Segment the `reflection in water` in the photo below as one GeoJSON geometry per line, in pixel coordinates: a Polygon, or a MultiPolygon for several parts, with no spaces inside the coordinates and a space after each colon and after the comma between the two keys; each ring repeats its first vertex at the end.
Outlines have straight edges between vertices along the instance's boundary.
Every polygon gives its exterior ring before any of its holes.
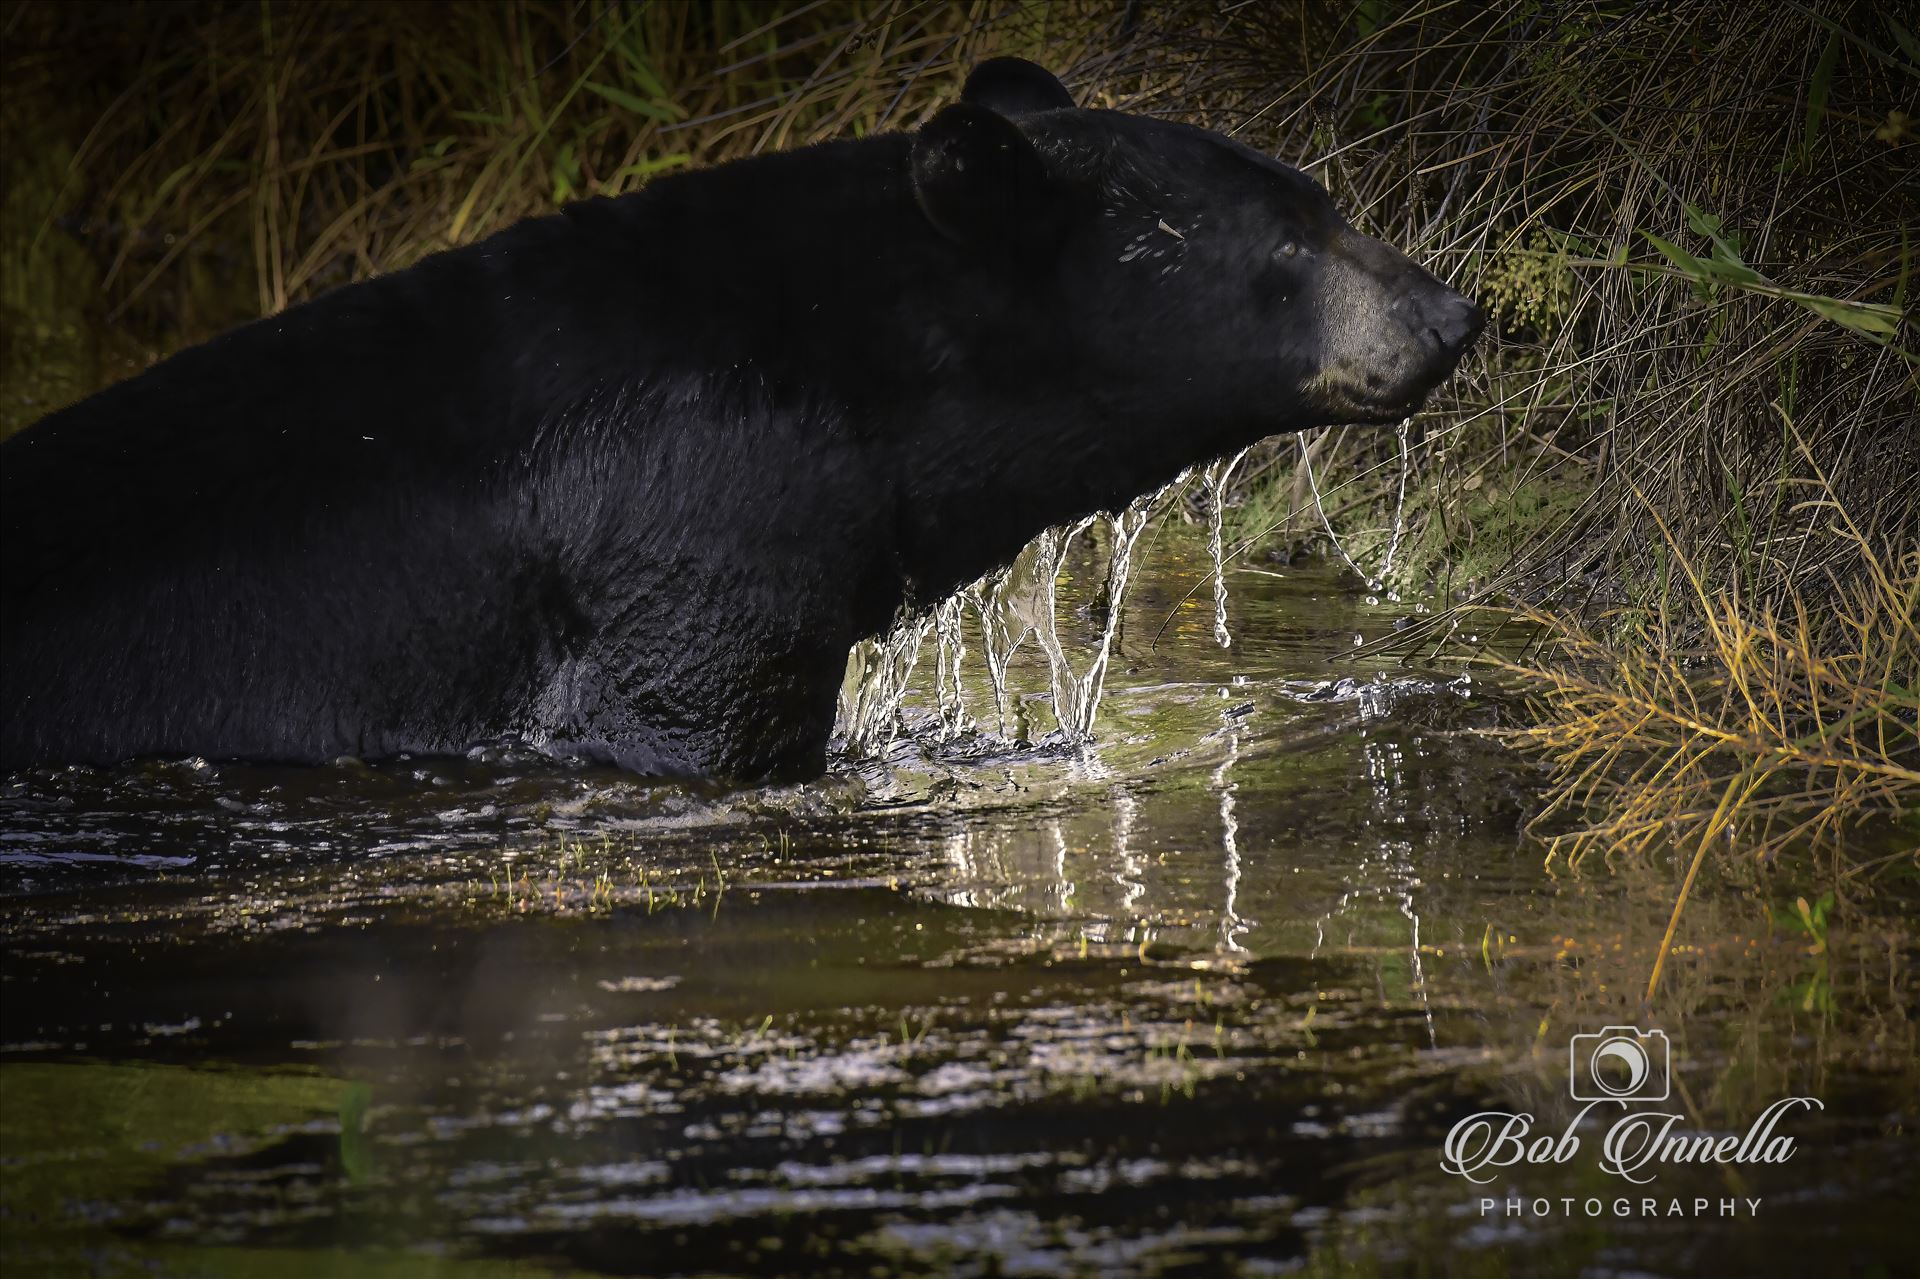
{"type": "MultiPolygon", "coordinates": [[[[1698,886],[1656,1010],[1636,1005],[1681,867],[1554,883],[1516,833],[1529,779],[1472,729],[1501,714],[1497,693],[1447,674],[1328,662],[1393,619],[1312,573],[1236,579],[1234,648],[1215,644],[1198,547],[1186,567],[1160,546],[1114,639],[1095,746],[1010,745],[958,725],[936,661],[888,708],[915,736],[816,785],[727,795],[551,766],[501,750],[478,758],[292,771],[185,764],[14,777],[1,795],[0,1268],[12,1273],[370,1274],[707,1273],[1636,1273],[1897,1271],[1916,1185],[1912,924],[1897,911],[1857,912],[1817,942],[1768,910],[1805,889],[1761,877],[1698,886]],[[1455,1118],[1486,1108],[1528,1112],[1555,1133],[1569,1121],[1568,1036],[1621,1023],[1665,1028],[1689,1131],[1737,1132],[1776,1096],[1819,1095],[1828,1109],[1796,1121],[1793,1162],[1738,1170],[1763,1212],[1743,1220],[1483,1215],[1478,1199],[1608,1193],[1592,1162],[1520,1167],[1482,1191],[1438,1171],[1439,1144],[1455,1118]]],[[[971,613],[958,644],[999,655],[961,671],[967,703],[1008,708],[1048,696],[1050,673],[1038,646],[983,641],[971,613]]],[[[1662,1194],[1725,1197],[1726,1167],[1664,1170],[1662,1194]]],[[[1058,620],[1092,638],[1109,622],[1067,599],[1058,620]]],[[[1100,581],[1098,553],[1063,564],[1063,581],[1100,581]]]]}
{"type": "Polygon", "coordinates": [[[1116,865],[1112,876],[1122,892],[1117,919],[1125,925],[1124,941],[1148,941],[1140,927],[1141,903],[1146,893],[1145,864],[1134,845],[1134,834],[1139,812],[1138,802],[1126,786],[1117,784],[1108,792],[1113,811],[1113,839],[1116,865]]]}
{"type": "MultiPolygon", "coordinates": [[[[1396,896],[1400,912],[1409,924],[1408,954],[1412,977],[1412,987],[1424,1014],[1429,1046],[1438,1046],[1426,985],[1420,938],[1420,918],[1415,906],[1414,890],[1420,882],[1412,859],[1413,844],[1404,838],[1385,838],[1379,843],[1380,857],[1377,867],[1389,890],[1396,896]]],[[[1401,749],[1397,742],[1369,739],[1364,747],[1368,778],[1372,784],[1373,808],[1383,827],[1401,829],[1408,823],[1401,749]]],[[[1360,703],[1363,722],[1380,718],[1377,713],[1369,713],[1367,702],[1360,703]]]]}
{"type": "Polygon", "coordinates": [[[1204,469],[1209,521],[1208,550],[1212,571],[1214,613],[1213,638],[1221,648],[1230,648],[1232,641],[1228,621],[1227,555],[1224,538],[1224,518],[1227,490],[1234,472],[1250,450],[1244,449],[1230,457],[1217,460],[1204,469]]]}
{"type": "Polygon", "coordinates": [[[1221,945],[1226,951],[1244,954],[1247,948],[1238,940],[1252,926],[1240,917],[1237,911],[1239,885],[1241,874],[1240,853],[1237,841],[1238,825],[1234,812],[1234,787],[1230,780],[1230,770],[1239,757],[1239,739],[1229,728],[1226,737],[1228,751],[1211,778],[1211,784],[1218,796],[1222,843],[1225,859],[1224,899],[1221,921],[1221,945]]]}
{"type": "Polygon", "coordinates": [[[1052,909],[1048,913],[1060,916],[1066,916],[1072,907],[1074,894],[1074,885],[1068,877],[1066,837],[1060,821],[1056,818],[1046,824],[1053,855],[1050,877],[1054,885],[1052,909]]]}

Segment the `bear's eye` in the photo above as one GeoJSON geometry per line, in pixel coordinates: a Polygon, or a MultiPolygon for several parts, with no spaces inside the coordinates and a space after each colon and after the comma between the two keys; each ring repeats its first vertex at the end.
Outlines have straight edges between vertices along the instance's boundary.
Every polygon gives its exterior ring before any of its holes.
{"type": "Polygon", "coordinates": [[[1296,256],[1299,251],[1297,244],[1290,239],[1274,252],[1277,259],[1290,259],[1296,256]]]}

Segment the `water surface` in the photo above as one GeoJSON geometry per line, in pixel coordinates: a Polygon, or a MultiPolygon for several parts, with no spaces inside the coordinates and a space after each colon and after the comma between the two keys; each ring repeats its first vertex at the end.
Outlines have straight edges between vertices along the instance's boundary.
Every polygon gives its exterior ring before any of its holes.
{"type": "MultiPolygon", "coordinates": [[[[1849,911],[1822,940],[1788,918],[1802,886],[1776,872],[1711,873],[1689,907],[1656,1006],[1640,1000],[1683,865],[1550,872],[1521,830],[1539,779],[1479,730],[1513,719],[1515,702],[1483,676],[1351,654],[1410,613],[1324,568],[1254,567],[1229,575],[1231,649],[1219,647],[1199,536],[1176,525],[1148,532],[1092,748],[1008,743],[978,664],[967,667],[968,708],[989,730],[940,741],[930,691],[907,700],[911,737],[812,786],[731,793],[555,767],[516,753],[295,771],[179,763],[14,776],[0,798],[0,1263],[8,1274],[375,1275],[722,1273],[1899,1274],[1912,1264],[1919,1185],[1912,928],[1881,898],[1849,911]],[[1676,1166],[1632,1187],[1584,1155],[1471,1184],[1441,1170],[1441,1146],[1456,1120],[1482,1110],[1526,1111],[1556,1135],[1571,1118],[1569,1036],[1623,1023],[1666,1031],[1685,1131],[1739,1133],[1777,1097],[1812,1095],[1825,1107],[1781,1121],[1796,1147],[1785,1164],[1676,1166]]],[[[1031,642],[1014,653],[1014,717],[1036,738],[1049,729],[1044,660],[1031,642]]],[[[1061,622],[1087,645],[1095,562],[1072,562],[1061,622]]]]}

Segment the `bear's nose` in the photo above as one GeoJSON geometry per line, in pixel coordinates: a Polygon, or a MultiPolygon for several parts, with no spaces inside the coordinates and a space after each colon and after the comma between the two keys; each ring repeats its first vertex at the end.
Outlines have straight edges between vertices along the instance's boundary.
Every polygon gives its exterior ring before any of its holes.
{"type": "Polygon", "coordinates": [[[1485,323],[1485,312],[1468,298],[1451,290],[1446,290],[1444,294],[1424,308],[1424,318],[1428,327],[1426,336],[1448,359],[1458,359],[1479,335],[1485,323]]]}

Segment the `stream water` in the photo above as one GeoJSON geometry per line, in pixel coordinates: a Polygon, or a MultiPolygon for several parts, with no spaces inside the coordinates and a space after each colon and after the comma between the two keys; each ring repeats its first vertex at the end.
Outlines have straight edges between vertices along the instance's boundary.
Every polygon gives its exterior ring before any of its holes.
{"type": "Polygon", "coordinates": [[[13,776],[0,794],[0,1269],[14,1275],[1105,1274],[1912,1274],[1920,1177],[1912,912],[1854,913],[1824,937],[1785,922],[1801,887],[1776,875],[1711,876],[1694,890],[1654,1006],[1640,1000],[1684,865],[1551,874],[1521,831],[1538,779],[1481,730],[1513,715],[1511,696],[1483,678],[1352,654],[1408,614],[1327,568],[1231,564],[1216,582],[1205,530],[1163,519],[1140,530],[1099,524],[1036,551],[1059,561],[1060,596],[993,581],[923,623],[915,644],[874,645],[848,707],[846,752],[822,783],[741,793],[650,783],[513,754],[289,771],[182,763],[13,776]],[[1779,1098],[1817,1098],[1778,1119],[1787,1160],[1659,1164],[1629,1180],[1599,1158],[1605,1123],[1634,1106],[1575,1102],[1581,1034],[1622,1025],[1665,1032],[1670,1054],[1675,1134],[1740,1135],[1779,1098]],[[1586,1107],[1569,1157],[1457,1175],[1441,1166],[1450,1132],[1476,1112],[1524,1113],[1555,1140],[1586,1107]],[[1102,610],[1114,545],[1134,532],[1133,588],[1113,626],[1102,610]],[[1055,689],[1089,737],[1059,732],[1055,689]]]}

